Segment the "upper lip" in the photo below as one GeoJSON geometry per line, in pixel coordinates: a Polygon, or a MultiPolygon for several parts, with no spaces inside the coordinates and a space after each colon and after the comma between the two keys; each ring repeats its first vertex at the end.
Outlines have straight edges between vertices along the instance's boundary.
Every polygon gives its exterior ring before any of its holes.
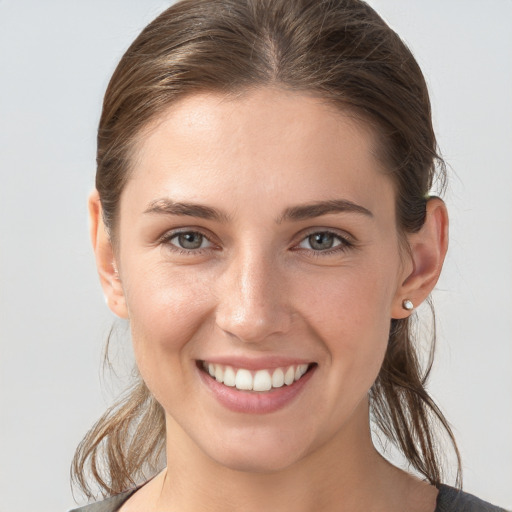
{"type": "Polygon", "coordinates": [[[301,358],[281,356],[263,357],[218,357],[206,358],[199,360],[201,362],[216,364],[238,368],[242,368],[255,371],[263,369],[271,369],[287,367],[295,365],[307,364],[309,365],[313,363],[313,361],[301,358]]]}

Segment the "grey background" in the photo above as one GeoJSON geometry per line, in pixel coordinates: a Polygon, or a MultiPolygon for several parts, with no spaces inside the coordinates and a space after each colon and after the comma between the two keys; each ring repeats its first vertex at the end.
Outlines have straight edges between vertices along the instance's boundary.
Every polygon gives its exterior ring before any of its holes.
{"type": "MultiPolygon", "coordinates": [[[[93,185],[95,134],[103,91],[119,57],[140,29],[171,2],[152,0],[56,0],[40,1],[0,0],[0,512],[49,511],[65,510],[73,505],[68,478],[69,464],[76,444],[110,401],[116,386],[100,379],[102,345],[114,319],[105,306],[97,279],[87,233],[86,198],[93,185]]],[[[508,0],[430,0],[374,0],[370,2],[410,45],[429,80],[440,146],[452,169],[451,184],[446,198],[451,214],[451,245],[445,271],[435,295],[439,328],[439,349],[430,389],[452,423],[464,458],[466,490],[512,509],[512,199],[512,30],[512,2],[508,0]]],[[[116,348],[129,343],[121,338],[116,348]]]]}

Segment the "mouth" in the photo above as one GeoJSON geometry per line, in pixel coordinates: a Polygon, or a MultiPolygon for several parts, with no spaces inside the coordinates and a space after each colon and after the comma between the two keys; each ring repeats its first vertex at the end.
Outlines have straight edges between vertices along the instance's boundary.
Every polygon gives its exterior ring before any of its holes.
{"type": "Polygon", "coordinates": [[[315,363],[290,365],[274,368],[251,370],[244,368],[237,368],[233,366],[204,361],[198,361],[198,368],[217,382],[229,388],[234,388],[240,391],[253,392],[259,393],[268,392],[292,385],[299,381],[316,366],[315,363]]]}

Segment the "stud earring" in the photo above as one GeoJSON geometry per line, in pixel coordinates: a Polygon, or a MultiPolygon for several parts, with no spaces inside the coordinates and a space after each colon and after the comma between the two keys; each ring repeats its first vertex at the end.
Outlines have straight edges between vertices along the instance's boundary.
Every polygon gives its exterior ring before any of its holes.
{"type": "Polygon", "coordinates": [[[407,299],[404,299],[402,303],[402,306],[404,310],[411,311],[414,309],[414,305],[411,300],[407,299]]]}

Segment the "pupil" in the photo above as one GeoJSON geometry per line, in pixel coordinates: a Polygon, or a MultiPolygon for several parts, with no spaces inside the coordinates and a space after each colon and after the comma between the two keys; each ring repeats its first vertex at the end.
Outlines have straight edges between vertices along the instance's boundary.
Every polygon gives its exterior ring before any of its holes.
{"type": "Polygon", "coordinates": [[[202,236],[198,233],[185,233],[179,235],[179,242],[180,246],[186,249],[196,249],[201,247],[202,241],[202,236]]]}
{"type": "Polygon", "coordinates": [[[333,236],[328,233],[318,233],[309,237],[309,241],[312,248],[317,250],[328,249],[332,247],[333,243],[333,236]]]}

